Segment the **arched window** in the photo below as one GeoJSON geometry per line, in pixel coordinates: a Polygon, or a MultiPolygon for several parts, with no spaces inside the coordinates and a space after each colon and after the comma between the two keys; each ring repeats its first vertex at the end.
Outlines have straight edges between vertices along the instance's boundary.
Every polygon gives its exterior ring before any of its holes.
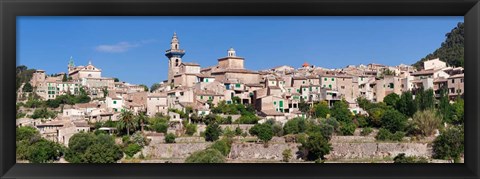
{"type": "Polygon", "coordinates": [[[179,60],[177,58],[176,61],[176,65],[174,66],[178,66],[178,64],[179,60]]]}
{"type": "Polygon", "coordinates": [[[178,49],[178,45],[176,43],[175,48],[176,49],[178,49]]]}

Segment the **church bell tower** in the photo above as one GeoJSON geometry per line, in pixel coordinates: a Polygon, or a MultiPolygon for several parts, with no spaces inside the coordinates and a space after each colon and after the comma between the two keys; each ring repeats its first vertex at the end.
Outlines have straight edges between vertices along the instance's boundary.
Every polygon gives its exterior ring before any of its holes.
{"type": "Polygon", "coordinates": [[[184,56],[185,52],[183,49],[180,49],[180,44],[175,31],[174,33],[171,42],[171,48],[167,50],[166,51],[165,56],[169,59],[168,78],[168,83],[173,83],[174,78],[174,74],[175,75],[179,73],[179,67],[182,62],[182,57],[184,56]]]}

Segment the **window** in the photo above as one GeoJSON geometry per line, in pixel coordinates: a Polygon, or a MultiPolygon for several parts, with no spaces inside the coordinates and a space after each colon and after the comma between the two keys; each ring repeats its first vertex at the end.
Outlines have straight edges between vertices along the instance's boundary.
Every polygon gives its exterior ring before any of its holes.
{"type": "Polygon", "coordinates": [[[275,100],[273,104],[276,105],[276,101],[275,100]]]}
{"type": "Polygon", "coordinates": [[[454,83],[454,79],[453,78],[451,82],[454,83]]]}
{"type": "Polygon", "coordinates": [[[113,104],[117,104],[117,103],[114,99],[113,104]]]}
{"type": "Polygon", "coordinates": [[[118,109],[114,108],[114,111],[117,112],[117,110],[118,109]]]}
{"type": "Polygon", "coordinates": [[[291,89],[288,89],[289,94],[291,91],[291,89]]]}
{"type": "Polygon", "coordinates": [[[209,99],[212,100],[214,98],[211,96],[209,96],[209,99]]]}
{"type": "Polygon", "coordinates": [[[207,79],[206,77],[205,82],[208,82],[208,78],[207,79]]]}
{"type": "Polygon", "coordinates": [[[240,88],[241,83],[240,85],[238,82],[235,86],[236,88],[240,88]]]}
{"type": "Polygon", "coordinates": [[[306,88],[303,88],[303,91],[306,91],[306,88]]]}
{"type": "Polygon", "coordinates": [[[324,81],[327,81],[327,78],[324,78],[324,81]]]}
{"type": "Polygon", "coordinates": [[[332,87],[331,83],[329,86],[330,90],[332,87]]]}
{"type": "Polygon", "coordinates": [[[303,84],[305,84],[305,81],[302,81],[303,84]]]}
{"type": "Polygon", "coordinates": [[[391,84],[390,82],[389,87],[393,89],[394,88],[394,84],[392,82],[391,84]]]}
{"type": "Polygon", "coordinates": [[[330,79],[333,81],[334,81],[334,78],[330,79]]]}
{"type": "Polygon", "coordinates": [[[345,86],[341,86],[341,89],[345,89],[345,86]]]}
{"type": "Polygon", "coordinates": [[[203,99],[203,96],[200,96],[200,99],[203,99]]]}

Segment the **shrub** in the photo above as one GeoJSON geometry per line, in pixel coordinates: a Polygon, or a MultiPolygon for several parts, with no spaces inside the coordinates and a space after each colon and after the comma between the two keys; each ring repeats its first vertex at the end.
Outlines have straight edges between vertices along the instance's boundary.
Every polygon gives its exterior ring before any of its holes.
{"type": "Polygon", "coordinates": [[[230,152],[231,146],[230,142],[224,139],[220,140],[219,140],[215,142],[215,143],[210,146],[210,148],[217,150],[222,153],[223,156],[228,156],[229,152],[230,152]]]}
{"type": "Polygon", "coordinates": [[[175,138],[176,138],[175,134],[169,133],[166,135],[165,136],[165,142],[168,143],[175,143],[175,138]]]}
{"type": "Polygon", "coordinates": [[[369,127],[365,128],[363,128],[361,132],[362,137],[363,136],[366,136],[373,132],[373,129],[369,127]]]}
{"type": "Polygon", "coordinates": [[[353,135],[355,131],[356,127],[354,123],[352,122],[348,122],[350,123],[342,123],[341,127],[340,128],[341,134],[344,135],[353,135]]]}
{"type": "Polygon", "coordinates": [[[307,151],[307,159],[311,161],[314,161],[318,159],[325,159],[324,155],[330,154],[329,153],[332,148],[328,141],[320,133],[316,133],[316,134],[309,136],[307,140],[304,145],[300,146],[307,151]]]}
{"type": "Polygon", "coordinates": [[[135,143],[131,143],[133,144],[130,144],[126,147],[123,149],[123,151],[127,156],[131,157],[140,151],[142,148],[141,146],[135,143]]]}
{"type": "Polygon", "coordinates": [[[207,127],[205,133],[205,140],[208,141],[216,141],[219,137],[221,134],[221,130],[218,124],[214,123],[207,125],[207,127]]]}
{"type": "Polygon", "coordinates": [[[123,153],[119,146],[115,144],[115,141],[113,137],[109,135],[103,134],[96,135],[92,133],[77,133],[72,136],[69,141],[68,148],[66,152],[65,159],[71,163],[114,163],[123,157],[123,153]]]}
{"type": "Polygon", "coordinates": [[[418,133],[424,136],[432,136],[436,129],[438,129],[441,125],[442,121],[442,117],[438,116],[436,111],[431,109],[428,109],[424,111],[419,111],[414,114],[412,122],[412,126],[414,130],[418,131],[414,133],[418,133]]]}
{"type": "Polygon", "coordinates": [[[237,126],[235,130],[235,135],[239,136],[240,135],[244,132],[243,131],[240,127],[237,126]]]}
{"type": "Polygon", "coordinates": [[[428,160],[426,158],[422,157],[409,156],[405,156],[405,153],[400,153],[393,159],[394,161],[394,163],[428,163],[428,160]]]}
{"type": "Polygon", "coordinates": [[[51,162],[55,160],[58,160],[59,158],[63,153],[63,149],[60,145],[56,143],[42,138],[36,142],[31,145],[28,149],[27,159],[31,162],[34,163],[44,163],[51,162]]]}
{"type": "Polygon", "coordinates": [[[380,141],[402,141],[404,136],[405,136],[405,133],[400,131],[394,132],[396,133],[391,133],[390,131],[383,128],[380,128],[378,134],[377,133],[376,139],[380,141]]]}
{"type": "Polygon", "coordinates": [[[283,162],[289,162],[291,160],[292,156],[291,151],[292,153],[291,149],[287,148],[289,149],[285,149],[282,153],[283,158],[282,159],[283,162]]]}
{"type": "Polygon", "coordinates": [[[266,124],[257,124],[250,129],[249,132],[250,134],[255,135],[261,140],[266,143],[267,142],[272,139],[273,135],[273,130],[271,126],[265,123],[266,124]]]}
{"type": "Polygon", "coordinates": [[[462,127],[453,127],[448,129],[443,132],[434,140],[433,145],[433,153],[434,153],[433,157],[439,159],[451,159],[458,160],[463,152],[464,152],[464,132],[462,127]]]}
{"type": "Polygon", "coordinates": [[[185,133],[190,136],[194,135],[197,131],[197,125],[195,124],[187,124],[186,127],[186,131],[185,133]]]}
{"type": "Polygon", "coordinates": [[[391,109],[393,110],[388,110],[383,114],[381,123],[382,127],[388,130],[393,133],[393,132],[400,131],[404,131],[407,124],[407,120],[406,116],[396,110],[391,109]]]}
{"type": "Polygon", "coordinates": [[[204,150],[195,152],[191,155],[185,160],[185,163],[223,163],[225,162],[225,158],[219,150],[209,148],[211,149],[209,149],[204,150]]]}

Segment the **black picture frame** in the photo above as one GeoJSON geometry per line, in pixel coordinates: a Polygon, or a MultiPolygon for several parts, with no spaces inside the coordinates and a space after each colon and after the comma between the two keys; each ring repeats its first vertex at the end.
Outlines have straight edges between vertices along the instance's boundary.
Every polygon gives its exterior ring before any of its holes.
{"type": "Polygon", "coordinates": [[[242,0],[164,0],[159,1],[147,0],[134,1],[120,0],[109,0],[89,1],[67,0],[60,1],[52,0],[21,0],[17,1],[9,0],[2,0],[0,4],[1,49],[0,72],[0,160],[0,177],[5,178],[479,178],[479,146],[480,130],[479,121],[479,86],[480,67],[478,62],[480,51],[479,47],[480,39],[480,5],[477,0],[337,0],[308,0],[292,1],[282,0],[262,1],[242,0]],[[215,16],[219,15],[234,16],[242,15],[253,16],[321,16],[326,15],[347,16],[465,16],[465,97],[465,164],[460,164],[194,164],[40,164],[16,164],[15,157],[15,112],[14,108],[15,94],[16,38],[16,16],[65,16],[75,16],[215,16]]]}

